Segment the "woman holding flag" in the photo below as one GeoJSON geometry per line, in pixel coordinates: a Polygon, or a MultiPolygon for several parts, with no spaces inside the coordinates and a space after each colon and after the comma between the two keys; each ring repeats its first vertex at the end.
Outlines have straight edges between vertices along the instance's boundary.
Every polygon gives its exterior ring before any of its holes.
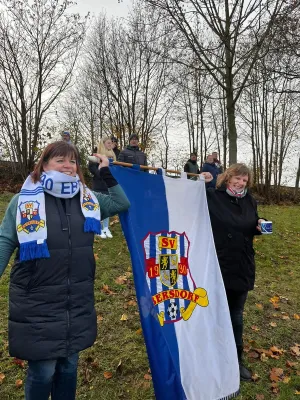
{"type": "MultiPolygon", "coordinates": [[[[253,236],[261,234],[260,222],[264,220],[258,217],[256,200],[251,195],[248,190],[252,183],[252,177],[250,169],[245,164],[233,164],[223,173],[218,175],[216,189],[210,188],[206,191],[209,211],[216,250],[226,292],[237,350],[240,367],[240,374],[241,380],[247,381],[251,381],[251,372],[242,365],[243,341],[243,313],[248,291],[254,289],[255,273],[255,265],[253,243],[253,236]]],[[[203,173],[208,180],[208,173],[203,173]]]]}
{"type": "Polygon", "coordinates": [[[94,291],[95,261],[93,251],[94,235],[101,232],[101,220],[114,215],[129,208],[129,202],[121,187],[110,173],[108,159],[100,154],[94,154],[100,159],[99,176],[106,183],[108,195],[92,192],[86,187],[79,163],[78,150],[71,144],[61,141],[47,145],[33,172],[25,181],[19,194],[13,197],[7,209],[0,228],[0,275],[4,271],[14,250],[18,250],[11,270],[9,300],[9,355],[29,361],[25,389],[25,400],[47,400],[51,394],[52,400],[74,400],[76,391],[78,352],[93,345],[97,332],[96,312],[94,306],[94,291]]]}

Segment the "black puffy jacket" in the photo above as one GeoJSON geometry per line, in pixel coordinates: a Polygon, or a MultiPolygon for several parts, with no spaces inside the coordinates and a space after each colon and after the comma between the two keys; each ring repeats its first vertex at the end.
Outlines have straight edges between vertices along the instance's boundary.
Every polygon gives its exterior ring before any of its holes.
{"type": "Polygon", "coordinates": [[[255,267],[253,243],[253,236],[261,234],[256,228],[258,222],[257,205],[255,200],[248,192],[244,198],[236,198],[228,195],[224,186],[218,189],[209,188],[207,191],[207,199],[216,250],[224,282],[225,288],[237,291],[245,291],[253,289],[255,278],[255,267]]]}
{"type": "Polygon", "coordinates": [[[84,217],[81,210],[79,194],[71,199],[62,200],[45,193],[45,199],[47,222],[47,242],[51,258],[40,259],[19,263],[17,254],[15,265],[11,270],[9,313],[9,349],[10,355],[27,360],[43,360],[69,356],[82,350],[92,345],[96,337],[97,329],[96,313],[94,307],[94,287],[95,265],[93,250],[94,233],[83,233],[84,217]]]}
{"type": "MultiPolygon", "coordinates": [[[[129,145],[119,153],[118,161],[128,163],[142,165],[147,166],[147,158],[145,153],[140,150],[137,146],[131,146],[129,145]]],[[[143,170],[141,171],[148,172],[148,170],[147,170],[143,170]]]]}

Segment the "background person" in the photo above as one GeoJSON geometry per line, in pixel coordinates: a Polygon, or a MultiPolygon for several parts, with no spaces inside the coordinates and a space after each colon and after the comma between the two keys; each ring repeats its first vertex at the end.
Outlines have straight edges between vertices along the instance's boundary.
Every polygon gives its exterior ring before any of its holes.
{"type": "Polygon", "coordinates": [[[105,156],[97,154],[100,160],[100,175],[107,185],[108,195],[92,192],[85,185],[78,158],[78,152],[73,145],[61,141],[47,145],[32,174],[27,178],[22,187],[21,192],[13,197],[9,204],[0,228],[0,275],[4,271],[14,250],[18,250],[11,270],[9,296],[9,352],[11,356],[28,361],[28,366],[25,393],[26,400],[48,400],[50,393],[53,400],[75,400],[78,358],[80,351],[93,345],[97,334],[97,319],[94,304],[94,292],[95,260],[93,250],[94,234],[100,232],[100,213],[105,218],[128,209],[129,202],[121,187],[110,173],[108,160],[105,156]]]}
{"type": "MultiPolygon", "coordinates": [[[[197,156],[194,152],[190,154],[190,158],[187,162],[184,167],[184,172],[189,173],[200,174],[199,165],[198,167],[197,160],[197,156]]],[[[197,180],[198,178],[199,177],[193,176],[189,176],[188,174],[187,178],[193,180],[197,180]]]]}
{"type": "Polygon", "coordinates": [[[253,236],[260,234],[260,224],[262,220],[258,217],[256,200],[251,195],[248,190],[252,183],[252,177],[250,169],[245,164],[233,164],[222,174],[218,175],[216,189],[210,188],[207,191],[207,200],[216,250],[226,292],[234,334],[240,366],[240,375],[242,380],[251,381],[251,373],[242,365],[243,343],[243,312],[249,289],[253,291],[255,278],[255,265],[253,243],[253,236]]]}
{"type": "Polygon", "coordinates": [[[112,148],[115,154],[116,160],[118,159],[120,152],[119,148],[118,147],[118,138],[113,136],[111,138],[112,144],[112,148]]]}
{"type": "Polygon", "coordinates": [[[222,167],[221,162],[218,158],[218,152],[212,152],[213,159],[215,164],[219,171],[219,173],[223,173],[223,165],[222,167]]]}
{"type": "Polygon", "coordinates": [[[70,132],[66,131],[64,131],[61,136],[62,136],[62,140],[70,144],[72,144],[70,137],[70,132]]]}
{"type": "MultiPolygon", "coordinates": [[[[92,187],[94,191],[100,193],[104,194],[108,194],[108,189],[106,184],[104,180],[100,176],[99,164],[90,161],[88,167],[93,176],[93,182],[92,187]]],[[[112,147],[112,140],[108,137],[106,137],[101,139],[98,145],[97,152],[106,156],[110,161],[116,161],[116,157],[112,147]]],[[[112,238],[113,236],[109,228],[109,218],[105,218],[102,222],[103,228],[100,235],[101,238],[112,238]]]]}
{"type": "Polygon", "coordinates": [[[202,167],[201,172],[208,172],[212,175],[213,179],[210,182],[206,183],[206,187],[208,188],[210,187],[214,188],[216,187],[217,177],[220,172],[220,169],[215,165],[214,160],[212,155],[208,155],[205,162],[202,167]]]}
{"type": "MultiPolygon", "coordinates": [[[[127,147],[121,151],[118,158],[118,161],[128,163],[142,165],[147,166],[147,158],[145,153],[139,149],[139,145],[138,147],[139,141],[138,136],[135,134],[131,134],[129,138],[129,145],[125,146],[127,147]]],[[[146,169],[142,169],[141,171],[148,172],[150,172],[146,169]]]]}

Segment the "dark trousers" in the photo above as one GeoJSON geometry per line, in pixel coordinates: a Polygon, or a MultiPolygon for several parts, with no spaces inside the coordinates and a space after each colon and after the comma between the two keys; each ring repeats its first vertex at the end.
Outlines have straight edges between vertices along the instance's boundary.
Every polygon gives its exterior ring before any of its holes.
{"type": "Polygon", "coordinates": [[[233,330],[239,361],[240,361],[242,356],[243,350],[243,314],[244,308],[248,293],[248,291],[237,291],[226,289],[227,300],[228,302],[230,313],[233,330]]]}

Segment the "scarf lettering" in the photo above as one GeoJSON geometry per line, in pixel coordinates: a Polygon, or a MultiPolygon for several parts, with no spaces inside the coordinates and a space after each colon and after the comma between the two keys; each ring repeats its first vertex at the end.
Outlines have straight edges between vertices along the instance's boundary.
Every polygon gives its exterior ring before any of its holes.
{"type": "Polygon", "coordinates": [[[61,194],[68,194],[73,195],[73,194],[78,192],[79,185],[79,181],[75,182],[62,182],[61,194]]]}

